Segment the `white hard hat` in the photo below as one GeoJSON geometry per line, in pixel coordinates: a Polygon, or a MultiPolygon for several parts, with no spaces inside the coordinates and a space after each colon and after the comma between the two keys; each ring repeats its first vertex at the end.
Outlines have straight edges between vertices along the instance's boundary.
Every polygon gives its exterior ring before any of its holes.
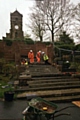
{"type": "Polygon", "coordinates": [[[42,52],[43,55],[45,52],[42,52]]]}
{"type": "Polygon", "coordinates": [[[29,51],[32,52],[32,50],[29,51]]]}
{"type": "Polygon", "coordinates": [[[27,61],[27,59],[24,60],[27,61]]]}
{"type": "Polygon", "coordinates": [[[66,61],[66,63],[69,63],[69,61],[66,61]]]}
{"type": "Polygon", "coordinates": [[[42,52],[40,51],[39,51],[40,53],[42,52]]]}

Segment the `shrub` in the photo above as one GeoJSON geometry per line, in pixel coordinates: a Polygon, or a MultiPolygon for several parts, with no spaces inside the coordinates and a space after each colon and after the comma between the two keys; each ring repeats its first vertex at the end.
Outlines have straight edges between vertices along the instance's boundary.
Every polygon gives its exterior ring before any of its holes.
{"type": "Polygon", "coordinates": [[[7,46],[11,46],[12,44],[12,40],[5,39],[4,41],[5,41],[7,46]]]}

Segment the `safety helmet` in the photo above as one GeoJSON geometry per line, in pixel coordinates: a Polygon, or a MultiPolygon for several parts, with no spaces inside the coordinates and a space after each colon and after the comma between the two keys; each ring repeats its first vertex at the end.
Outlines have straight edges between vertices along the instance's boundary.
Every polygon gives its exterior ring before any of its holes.
{"type": "Polygon", "coordinates": [[[40,51],[39,51],[40,53],[42,52],[40,51]]]}
{"type": "Polygon", "coordinates": [[[24,60],[27,61],[27,59],[24,60]]]}
{"type": "Polygon", "coordinates": [[[45,52],[42,52],[43,55],[45,52]]]}
{"type": "Polygon", "coordinates": [[[32,50],[29,51],[32,52],[32,50]]]}
{"type": "Polygon", "coordinates": [[[69,61],[66,61],[66,63],[69,63],[69,61]]]}

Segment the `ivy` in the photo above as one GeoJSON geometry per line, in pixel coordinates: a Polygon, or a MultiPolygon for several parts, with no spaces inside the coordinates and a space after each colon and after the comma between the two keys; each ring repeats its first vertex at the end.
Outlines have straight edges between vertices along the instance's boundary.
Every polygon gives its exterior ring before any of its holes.
{"type": "Polygon", "coordinates": [[[12,40],[5,39],[4,41],[5,41],[7,46],[11,46],[13,42],[12,41],[12,40]]]}

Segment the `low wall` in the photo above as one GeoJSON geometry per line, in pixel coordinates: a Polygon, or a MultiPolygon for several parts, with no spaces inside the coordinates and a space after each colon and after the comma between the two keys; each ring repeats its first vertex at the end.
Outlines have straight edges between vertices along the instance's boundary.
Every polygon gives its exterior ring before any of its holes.
{"type": "Polygon", "coordinates": [[[40,50],[46,52],[47,53],[49,57],[49,61],[52,62],[53,58],[53,49],[52,45],[46,46],[44,43],[40,42],[36,42],[35,44],[31,45],[26,44],[23,42],[14,41],[11,46],[7,46],[5,42],[3,41],[1,41],[0,44],[0,53],[3,54],[5,59],[7,60],[11,60],[17,62],[19,62],[21,60],[21,56],[26,56],[27,58],[28,54],[28,53],[30,50],[31,48],[34,52],[35,57],[37,52],[38,51],[40,50]]]}

